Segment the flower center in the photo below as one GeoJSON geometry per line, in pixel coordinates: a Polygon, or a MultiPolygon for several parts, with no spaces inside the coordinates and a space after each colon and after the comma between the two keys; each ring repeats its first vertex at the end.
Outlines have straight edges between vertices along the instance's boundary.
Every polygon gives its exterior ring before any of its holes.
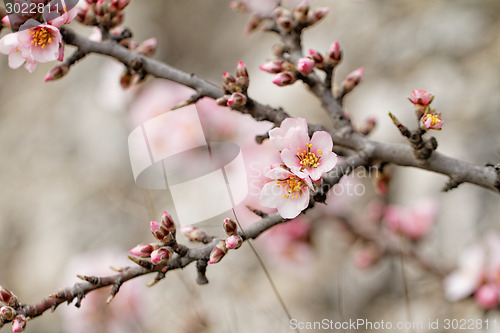
{"type": "Polygon", "coordinates": [[[295,176],[291,175],[290,178],[277,180],[277,187],[283,187],[287,194],[283,194],[283,198],[287,199],[291,197],[292,199],[295,198],[299,197],[299,195],[302,195],[301,189],[306,186],[306,185],[303,180],[295,176]]]}
{"type": "Polygon", "coordinates": [[[52,43],[52,39],[53,37],[52,32],[48,29],[44,27],[35,27],[33,31],[31,30],[28,32],[33,35],[32,38],[32,43],[33,45],[41,47],[43,50],[47,45],[52,43]]]}
{"type": "Polygon", "coordinates": [[[318,149],[316,153],[315,153],[311,151],[312,145],[310,144],[306,144],[307,148],[306,150],[302,150],[301,148],[298,148],[298,151],[297,156],[299,160],[302,167],[301,168],[302,170],[306,168],[315,168],[319,166],[319,160],[321,159],[322,151],[318,149]]]}
{"type": "Polygon", "coordinates": [[[428,120],[430,117],[431,122],[431,126],[433,126],[441,122],[441,120],[438,116],[429,114],[426,116],[426,120],[428,120]]]}

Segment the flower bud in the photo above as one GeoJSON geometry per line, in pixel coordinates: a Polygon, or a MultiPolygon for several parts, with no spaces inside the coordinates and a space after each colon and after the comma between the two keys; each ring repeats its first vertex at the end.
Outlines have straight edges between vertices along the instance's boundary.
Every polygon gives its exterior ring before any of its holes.
{"type": "Polygon", "coordinates": [[[309,6],[308,2],[309,1],[305,0],[298,5],[298,7],[294,8],[293,12],[293,16],[296,21],[300,23],[306,23],[308,18],[309,6]]]}
{"type": "Polygon", "coordinates": [[[16,308],[14,307],[16,307],[20,304],[19,303],[16,296],[11,292],[7,289],[1,286],[0,287],[0,302],[1,302],[8,306],[16,308]]]}
{"type": "Polygon", "coordinates": [[[444,123],[444,122],[441,118],[440,114],[435,114],[427,113],[421,118],[420,119],[420,127],[427,130],[432,129],[437,130],[441,130],[444,123]]]}
{"type": "Polygon", "coordinates": [[[23,315],[18,315],[14,320],[12,323],[12,329],[14,333],[21,332],[25,329],[27,320],[25,316],[23,315]]]}
{"type": "Polygon", "coordinates": [[[277,18],[277,20],[278,26],[282,29],[280,30],[286,31],[284,32],[291,31],[293,28],[293,22],[291,18],[286,16],[281,16],[277,18]]]}
{"type": "Polygon", "coordinates": [[[349,74],[344,80],[341,85],[343,94],[341,95],[344,95],[348,93],[354,89],[360,82],[364,74],[364,69],[361,67],[354,71],[349,74]]]}
{"type": "Polygon", "coordinates": [[[0,308],[0,318],[4,320],[5,321],[10,321],[14,319],[16,315],[16,313],[15,309],[9,306],[4,306],[0,308]]]}
{"type": "Polygon", "coordinates": [[[221,97],[217,99],[216,98],[216,103],[221,106],[227,106],[228,98],[229,100],[229,95],[225,95],[221,97]]]}
{"type": "Polygon", "coordinates": [[[337,64],[341,61],[342,57],[342,51],[341,51],[339,43],[336,41],[330,46],[329,55],[329,59],[335,64],[337,64]]]}
{"type": "Polygon", "coordinates": [[[238,63],[236,71],[236,77],[247,77],[248,79],[248,72],[245,65],[242,61],[238,61],[238,63]]]}
{"type": "Polygon", "coordinates": [[[269,73],[276,74],[282,72],[283,68],[282,66],[283,66],[284,61],[282,60],[276,60],[265,63],[258,68],[269,73]]]}
{"type": "Polygon", "coordinates": [[[241,236],[234,234],[233,234],[225,240],[225,245],[227,249],[236,249],[240,248],[243,242],[243,240],[241,236]]]}
{"type": "Polygon", "coordinates": [[[152,244],[147,243],[141,244],[140,244],[136,246],[128,252],[131,254],[138,257],[145,258],[149,257],[151,254],[155,249],[155,248],[152,244]]]}
{"type": "Polygon", "coordinates": [[[297,66],[297,70],[301,73],[305,75],[308,75],[313,69],[315,65],[315,61],[310,58],[302,58],[298,60],[297,66]]]}
{"type": "Polygon", "coordinates": [[[237,230],[237,223],[232,220],[228,218],[226,218],[223,223],[223,227],[227,235],[230,236],[234,234],[237,230]]]}
{"type": "Polygon", "coordinates": [[[46,82],[57,80],[61,78],[66,75],[69,71],[69,67],[65,65],[57,65],[52,69],[48,72],[44,79],[45,83],[46,82]]]}
{"type": "Polygon", "coordinates": [[[249,34],[252,32],[262,23],[263,19],[257,15],[252,15],[250,18],[250,19],[247,24],[247,26],[245,30],[245,34],[249,34]]]}
{"type": "Polygon", "coordinates": [[[121,10],[125,8],[130,2],[130,0],[118,0],[117,7],[118,10],[121,10]]]}
{"type": "Polygon", "coordinates": [[[220,262],[220,260],[224,257],[228,250],[225,244],[225,240],[221,240],[213,249],[210,254],[209,264],[214,264],[220,262]]]}
{"type": "Polygon", "coordinates": [[[180,229],[182,234],[190,241],[195,242],[199,242],[203,239],[207,238],[208,235],[202,230],[198,228],[190,226],[186,226],[188,227],[183,227],[180,229]]]}
{"type": "Polygon", "coordinates": [[[292,84],[296,81],[296,76],[291,72],[286,71],[288,72],[283,72],[279,73],[273,78],[272,82],[277,85],[280,86],[284,86],[292,84]]]}
{"type": "Polygon", "coordinates": [[[309,12],[309,16],[308,20],[310,25],[317,23],[319,21],[327,15],[329,11],[329,8],[327,7],[323,7],[325,8],[320,8],[316,9],[311,12],[309,12]]]}
{"type": "Polygon", "coordinates": [[[323,64],[324,60],[322,56],[318,51],[311,49],[309,49],[309,54],[310,56],[314,61],[317,65],[319,65],[323,64]]]}
{"type": "Polygon", "coordinates": [[[156,38],[151,38],[142,42],[137,48],[137,52],[148,57],[152,56],[156,51],[157,50],[158,42],[156,38]]]}
{"type": "Polygon", "coordinates": [[[244,94],[240,93],[233,93],[227,101],[227,105],[233,107],[237,107],[245,105],[247,101],[247,97],[244,94]]]}
{"type": "Polygon", "coordinates": [[[162,264],[167,262],[170,258],[172,255],[171,251],[164,247],[160,247],[152,252],[151,255],[151,262],[154,264],[162,264]]]}
{"type": "Polygon", "coordinates": [[[167,243],[173,240],[173,235],[168,231],[164,225],[159,223],[155,221],[151,221],[150,224],[150,228],[152,233],[155,238],[161,242],[166,243],[167,243]]]}
{"type": "Polygon", "coordinates": [[[227,72],[224,72],[223,75],[223,82],[225,85],[229,85],[229,84],[237,82],[234,76],[227,72]]]}
{"type": "Polygon", "coordinates": [[[162,226],[164,226],[166,230],[174,234],[175,236],[176,228],[175,224],[170,214],[168,214],[165,210],[162,215],[161,222],[162,226]]]}

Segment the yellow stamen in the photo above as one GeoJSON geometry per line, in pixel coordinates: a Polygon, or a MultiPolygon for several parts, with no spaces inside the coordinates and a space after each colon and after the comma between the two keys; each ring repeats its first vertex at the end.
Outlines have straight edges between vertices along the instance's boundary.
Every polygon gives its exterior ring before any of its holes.
{"type": "Polygon", "coordinates": [[[53,37],[52,32],[48,29],[44,27],[35,27],[34,29],[29,31],[29,33],[33,35],[32,38],[32,44],[33,44],[42,48],[43,49],[48,45],[52,43],[52,39],[53,37]]]}
{"type": "Polygon", "coordinates": [[[300,162],[301,166],[301,170],[308,168],[315,168],[319,166],[320,162],[321,156],[323,153],[322,151],[318,149],[316,153],[315,153],[311,151],[312,145],[313,144],[306,144],[307,148],[307,150],[302,151],[299,147],[298,150],[299,151],[296,155],[298,158],[300,162]]]}

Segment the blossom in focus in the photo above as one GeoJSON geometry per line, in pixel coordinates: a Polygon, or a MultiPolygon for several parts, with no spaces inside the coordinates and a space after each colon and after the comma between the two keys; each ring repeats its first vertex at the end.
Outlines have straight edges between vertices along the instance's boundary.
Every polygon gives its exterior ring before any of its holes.
{"type": "Polygon", "coordinates": [[[269,136],[271,142],[275,148],[281,151],[289,146],[290,139],[295,135],[299,133],[308,133],[308,128],[307,121],[303,118],[287,118],[283,120],[280,126],[269,131],[269,136]]]}
{"type": "Polygon", "coordinates": [[[319,131],[314,133],[310,140],[307,131],[296,131],[295,135],[290,137],[289,147],[285,148],[281,153],[282,160],[289,169],[295,174],[301,178],[309,177],[314,181],[320,179],[325,173],[329,171],[337,164],[338,160],[337,155],[332,152],[333,144],[330,134],[324,131],[319,131]]]}
{"type": "Polygon", "coordinates": [[[457,301],[473,295],[478,304],[485,309],[490,309],[499,305],[500,282],[500,236],[496,233],[489,233],[480,240],[467,248],[464,251],[459,257],[456,270],[451,273],[443,280],[445,296],[449,301],[457,301]]]}
{"type": "Polygon", "coordinates": [[[414,89],[411,94],[411,98],[409,98],[410,102],[411,102],[416,105],[427,106],[431,103],[434,97],[433,95],[425,90],[422,90],[414,89]]]}
{"type": "Polygon", "coordinates": [[[421,127],[425,129],[428,129],[441,130],[442,126],[443,126],[444,122],[439,114],[435,114],[427,113],[421,118],[421,127]]]}
{"type": "Polygon", "coordinates": [[[16,32],[5,35],[0,41],[0,53],[9,54],[9,66],[14,69],[18,68],[24,63],[27,70],[30,72],[34,71],[38,62],[43,63],[58,60],[62,60],[62,38],[58,28],[48,24],[40,24],[34,20],[28,20],[22,27],[27,28],[16,32]]]}
{"type": "Polygon", "coordinates": [[[420,239],[427,235],[431,230],[436,220],[437,208],[436,202],[431,200],[418,202],[411,207],[405,208],[394,205],[387,206],[384,213],[384,218],[387,226],[391,231],[399,233],[408,237],[414,240],[420,239]]]}
{"type": "Polygon", "coordinates": [[[281,166],[273,168],[266,173],[266,177],[267,177],[273,180],[264,185],[261,192],[261,203],[264,207],[273,208],[277,208],[280,215],[284,218],[290,219],[298,216],[309,204],[309,189],[313,187],[310,178],[302,179],[281,166]]]}

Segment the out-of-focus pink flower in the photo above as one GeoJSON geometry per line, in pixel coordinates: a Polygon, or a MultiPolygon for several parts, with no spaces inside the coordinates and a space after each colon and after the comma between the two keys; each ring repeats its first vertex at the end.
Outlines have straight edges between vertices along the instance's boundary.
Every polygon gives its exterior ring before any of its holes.
{"type": "Polygon", "coordinates": [[[301,215],[301,216],[274,227],[259,237],[259,241],[265,250],[270,254],[270,258],[275,261],[277,265],[285,266],[285,264],[292,264],[291,267],[299,267],[300,270],[303,270],[304,265],[311,263],[314,254],[311,246],[310,235],[311,228],[307,216],[301,215]]]}
{"type": "Polygon", "coordinates": [[[480,306],[486,309],[490,309],[499,305],[500,279],[499,281],[500,271],[500,238],[498,234],[494,232],[490,232],[481,239],[464,250],[458,259],[457,269],[454,271],[443,280],[445,295],[448,300],[454,302],[473,295],[480,306]]]}
{"type": "Polygon", "coordinates": [[[499,295],[500,289],[497,283],[490,283],[482,286],[478,289],[474,295],[475,299],[480,306],[485,309],[491,309],[497,307],[499,303],[499,295]]]}
{"type": "Polygon", "coordinates": [[[302,58],[298,60],[297,66],[297,70],[301,73],[305,75],[309,74],[313,69],[315,64],[314,60],[313,60],[310,58],[302,58]]]}
{"type": "Polygon", "coordinates": [[[386,209],[384,215],[387,227],[394,232],[396,232],[415,240],[420,239],[428,234],[434,225],[437,212],[437,202],[430,200],[427,200],[419,202],[408,208],[404,208],[394,205],[389,205],[386,209]]]}
{"type": "Polygon", "coordinates": [[[434,114],[426,113],[421,119],[421,124],[422,128],[427,129],[441,130],[444,123],[439,114],[434,114]]]}
{"type": "Polygon", "coordinates": [[[296,77],[292,72],[284,71],[286,72],[281,72],[275,75],[275,76],[272,81],[275,84],[279,86],[284,86],[292,84],[296,81],[296,77]]]}
{"type": "Polygon", "coordinates": [[[427,106],[431,103],[434,98],[434,96],[430,93],[425,90],[421,90],[416,89],[411,92],[411,98],[408,99],[414,104],[423,106],[427,106]]]}
{"type": "Polygon", "coordinates": [[[280,73],[283,69],[284,60],[276,60],[265,63],[258,68],[269,73],[275,74],[280,73]]]}
{"type": "Polygon", "coordinates": [[[261,204],[266,207],[273,208],[277,208],[279,213],[282,217],[290,219],[298,216],[309,204],[309,188],[312,188],[312,183],[309,178],[302,179],[280,166],[272,169],[266,173],[266,177],[274,180],[264,185],[261,192],[261,204]]]}
{"type": "Polygon", "coordinates": [[[46,24],[42,24],[32,19],[23,24],[24,29],[17,32],[5,35],[0,41],[0,53],[9,54],[9,66],[14,69],[18,68],[24,63],[29,72],[33,72],[38,62],[43,63],[58,60],[61,56],[60,52],[62,47],[62,38],[59,29],[51,25],[46,24]]]}
{"type": "Polygon", "coordinates": [[[299,134],[303,136],[303,134],[308,135],[308,128],[307,121],[303,118],[287,118],[282,121],[280,126],[269,131],[269,136],[271,142],[275,148],[281,151],[285,148],[288,148],[292,137],[299,134]]]}
{"type": "Polygon", "coordinates": [[[379,248],[375,245],[371,244],[359,250],[355,253],[354,260],[354,265],[360,269],[364,269],[368,268],[372,266],[379,260],[381,256],[381,252],[379,248]]]}
{"type": "Polygon", "coordinates": [[[338,160],[337,155],[332,152],[333,142],[330,134],[324,131],[319,131],[314,133],[310,140],[307,132],[302,131],[298,131],[295,135],[291,136],[289,146],[281,152],[282,159],[286,166],[295,174],[301,178],[310,177],[314,181],[320,179],[325,173],[329,171],[337,164],[338,160]]]}

